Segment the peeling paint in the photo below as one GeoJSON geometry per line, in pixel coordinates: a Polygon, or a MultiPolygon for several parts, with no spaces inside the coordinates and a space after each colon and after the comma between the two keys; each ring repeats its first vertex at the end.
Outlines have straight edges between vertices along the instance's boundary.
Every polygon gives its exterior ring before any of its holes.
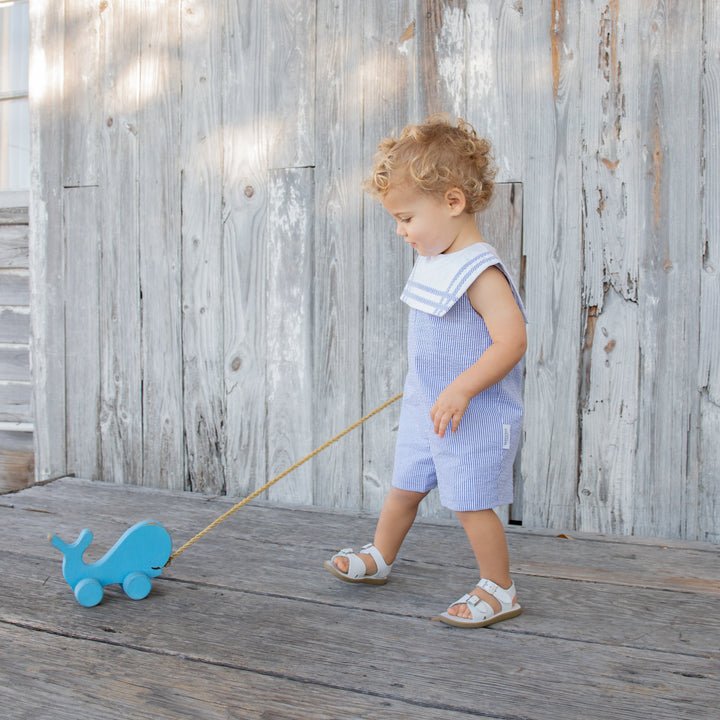
{"type": "Polygon", "coordinates": [[[588,351],[592,349],[593,345],[596,325],[598,317],[598,308],[597,304],[592,306],[588,307],[584,339],[584,348],[588,351]]]}
{"type": "Polygon", "coordinates": [[[400,43],[404,43],[408,40],[413,38],[415,34],[415,21],[413,20],[403,33],[400,38],[400,43]]]}
{"type": "Polygon", "coordinates": [[[561,70],[561,51],[563,44],[566,25],[566,20],[564,0],[552,0],[552,21],[550,31],[553,85],[553,91],[554,97],[557,101],[559,89],[561,70]]]}
{"type": "Polygon", "coordinates": [[[617,143],[621,138],[622,124],[625,114],[625,96],[621,81],[622,69],[618,56],[618,45],[621,41],[620,36],[619,0],[610,0],[601,17],[599,34],[598,67],[609,87],[602,98],[603,114],[606,119],[603,124],[603,135],[605,136],[609,157],[602,158],[602,162],[613,174],[619,163],[617,148],[617,143]]]}
{"type": "Polygon", "coordinates": [[[653,168],[653,177],[654,181],[653,186],[654,224],[657,229],[660,224],[660,218],[662,207],[662,178],[664,154],[662,148],[659,126],[656,123],[653,132],[653,142],[654,144],[652,162],[653,168]]]}
{"type": "Polygon", "coordinates": [[[601,162],[609,169],[611,173],[615,174],[614,173],[618,166],[620,161],[617,159],[613,161],[607,158],[601,158],[601,162]]]}

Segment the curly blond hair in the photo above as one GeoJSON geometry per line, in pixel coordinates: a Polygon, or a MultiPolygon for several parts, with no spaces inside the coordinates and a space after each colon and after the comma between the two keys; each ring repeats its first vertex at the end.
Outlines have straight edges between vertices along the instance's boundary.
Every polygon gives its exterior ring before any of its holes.
{"type": "Polygon", "coordinates": [[[363,188],[372,195],[383,197],[393,185],[407,184],[414,185],[422,192],[434,195],[442,195],[452,188],[459,188],[463,192],[466,202],[465,212],[475,213],[484,209],[489,204],[494,188],[493,180],[497,171],[491,153],[491,144],[487,139],[479,138],[473,126],[458,117],[454,126],[446,114],[432,115],[424,123],[406,126],[397,139],[391,135],[379,144],[370,176],[363,184],[363,188]]]}

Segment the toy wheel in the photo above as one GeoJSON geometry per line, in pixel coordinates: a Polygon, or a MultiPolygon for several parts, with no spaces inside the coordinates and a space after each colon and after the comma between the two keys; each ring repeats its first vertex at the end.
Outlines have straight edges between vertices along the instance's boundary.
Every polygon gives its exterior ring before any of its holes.
{"type": "Polygon", "coordinates": [[[151,589],[151,581],[149,577],[140,572],[132,572],[123,580],[123,588],[126,594],[132,599],[137,600],[145,598],[149,593],[151,589]]]}
{"type": "Polygon", "coordinates": [[[103,594],[103,587],[96,579],[90,578],[85,578],[78,582],[74,589],[74,593],[77,600],[83,607],[92,607],[96,605],[102,600],[103,594]]]}

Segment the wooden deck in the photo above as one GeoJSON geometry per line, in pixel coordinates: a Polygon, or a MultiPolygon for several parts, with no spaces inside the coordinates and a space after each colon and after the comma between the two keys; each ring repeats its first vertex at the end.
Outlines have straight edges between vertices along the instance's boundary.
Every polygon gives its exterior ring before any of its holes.
{"type": "Polygon", "coordinates": [[[2,716],[9,719],[66,720],[154,718],[301,720],[376,718],[551,720],[699,720],[720,718],[720,548],[712,545],[592,536],[558,537],[556,533],[509,530],[513,572],[525,610],[521,618],[481,630],[458,630],[433,621],[434,615],[474,583],[473,558],[459,525],[423,522],[413,528],[387,587],[353,586],[339,582],[323,569],[322,562],[336,548],[368,541],[374,526],[373,517],[249,504],[185,552],[154,581],[152,594],[143,601],[130,601],[117,586],[107,588],[102,604],[89,609],[79,606],[61,575],[61,555],[47,543],[48,532],[73,541],[84,526],[96,534],[86,558],[94,561],[134,522],[151,517],[165,524],[177,548],[233,504],[229,500],[64,479],[0,497],[0,684],[2,716]]]}

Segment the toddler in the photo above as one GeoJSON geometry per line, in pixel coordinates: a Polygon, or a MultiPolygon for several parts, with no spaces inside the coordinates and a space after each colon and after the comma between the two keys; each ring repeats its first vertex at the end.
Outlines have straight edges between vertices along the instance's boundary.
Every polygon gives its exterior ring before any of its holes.
{"type": "Polygon", "coordinates": [[[492,195],[495,170],[488,141],[479,138],[472,127],[460,118],[455,125],[444,116],[433,116],[423,124],[407,126],[398,137],[383,139],[364,189],[378,197],[397,224],[397,233],[419,253],[401,298],[410,308],[408,336],[409,367],[404,390],[391,488],[384,502],[373,541],[356,554],[352,549],[341,550],[324,565],[344,582],[384,584],[403,541],[416,516],[419,503],[436,486],[442,504],[457,513],[476,557],[481,579],[474,588],[438,615],[442,623],[469,628],[481,627],[519,615],[521,610],[510,574],[508,552],[503,525],[492,508],[512,502],[512,471],[522,425],[522,357],[526,349],[525,314],[519,294],[493,248],[483,241],[474,214],[487,206],[492,195]]]}

